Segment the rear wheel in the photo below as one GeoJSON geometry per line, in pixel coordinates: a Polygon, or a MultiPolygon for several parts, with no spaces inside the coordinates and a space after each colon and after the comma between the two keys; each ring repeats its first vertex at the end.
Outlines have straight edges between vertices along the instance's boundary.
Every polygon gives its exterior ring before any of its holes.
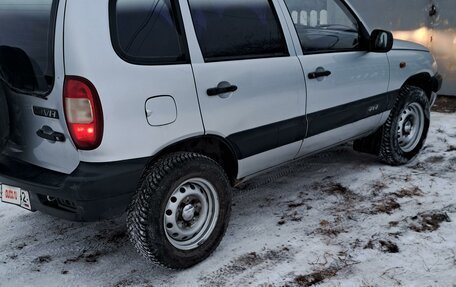
{"type": "Polygon", "coordinates": [[[5,90],[0,83],[0,152],[2,152],[7,143],[9,139],[10,129],[9,115],[7,102],[5,90]]]}
{"type": "Polygon", "coordinates": [[[379,156],[382,161],[391,165],[401,165],[407,163],[417,156],[423,147],[428,133],[430,122],[430,105],[429,100],[424,90],[418,87],[412,86],[405,86],[402,90],[400,95],[389,117],[382,130],[380,140],[379,156]]]}
{"type": "Polygon", "coordinates": [[[142,255],[154,262],[173,269],[181,269],[190,267],[206,259],[217,247],[221,241],[228,225],[231,208],[231,196],[227,176],[221,167],[214,161],[202,155],[191,153],[176,153],[165,157],[159,160],[147,170],[128,212],[128,227],[131,241],[142,255]]]}

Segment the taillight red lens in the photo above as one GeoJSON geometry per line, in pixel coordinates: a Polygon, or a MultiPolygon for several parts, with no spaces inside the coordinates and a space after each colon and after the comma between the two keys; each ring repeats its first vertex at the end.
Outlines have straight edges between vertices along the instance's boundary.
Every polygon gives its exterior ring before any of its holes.
{"type": "Polygon", "coordinates": [[[84,78],[72,76],[68,76],[65,80],[64,93],[64,102],[66,121],[74,143],[78,149],[85,150],[91,150],[95,149],[101,144],[103,133],[103,118],[102,109],[98,94],[93,84],[88,80],[84,78]]]}

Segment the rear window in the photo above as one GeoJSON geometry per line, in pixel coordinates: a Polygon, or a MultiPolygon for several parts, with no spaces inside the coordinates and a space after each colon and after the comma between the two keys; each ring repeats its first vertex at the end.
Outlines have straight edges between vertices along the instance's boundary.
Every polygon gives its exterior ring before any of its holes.
{"type": "Polygon", "coordinates": [[[49,93],[53,86],[54,82],[54,43],[55,17],[58,0],[0,0],[0,79],[8,86],[21,92],[40,95],[44,96],[49,93]]]}
{"type": "Polygon", "coordinates": [[[137,64],[169,64],[188,63],[187,48],[178,6],[177,1],[167,0],[111,0],[111,35],[114,47],[119,56],[125,60],[137,64]]]}
{"type": "Polygon", "coordinates": [[[206,61],[212,61],[233,60],[283,56],[288,56],[288,50],[282,29],[271,2],[267,0],[233,0],[229,1],[217,0],[189,0],[192,17],[199,43],[204,57],[206,61]]]}

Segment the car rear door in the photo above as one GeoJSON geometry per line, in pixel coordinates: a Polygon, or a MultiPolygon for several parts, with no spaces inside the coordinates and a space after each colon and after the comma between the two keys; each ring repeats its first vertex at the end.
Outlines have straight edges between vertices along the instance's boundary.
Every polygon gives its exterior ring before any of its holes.
{"type": "Polygon", "coordinates": [[[296,0],[282,0],[281,4],[292,31],[301,64],[306,78],[307,86],[307,116],[309,124],[309,130],[299,155],[304,155],[359,136],[370,132],[378,126],[382,117],[382,113],[387,110],[390,97],[388,92],[389,78],[389,63],[386,53],[368,53],[367,42],[368,34],[361,22],[346,4],[339,0],[318,0],[314,1],[296,0]]]}
{"type": "Polygon", "coordinates": [[[275,12],[276,1],[264,0],[238,0],[224,1],[202,0],[181,1],[184,8],[183,15],[192,56],[192,64],[206,133],[220,136],[228,139],[240,160],[239,177],[251,174],[291,159],[296,155],[306,131],[305,106],[305,84],[300,64],[291,42],[289,31],[281,29],[284,25],[283,16],[275,12]]]}
{"type": "Polygon", "coordinates": [[[63,51],[63,18],[66,1],[50,0],[35,1],[31,0],[0,0],[0,93],[5,93],[8,101],[11,128],[9,144],[3,152],[11,157],[43,167],[64,173],[70,173],[78,166],[79,162],[78,152],[71,141],[66,125],[62,101],[62,95],[64,80],[63,51]],[[53,135],[60,135],[54,140],[49,140],[44,137],[53,135]]]}

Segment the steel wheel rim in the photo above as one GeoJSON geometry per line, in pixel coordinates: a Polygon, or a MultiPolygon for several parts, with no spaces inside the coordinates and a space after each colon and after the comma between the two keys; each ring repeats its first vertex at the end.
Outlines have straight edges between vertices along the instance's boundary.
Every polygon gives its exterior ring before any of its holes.
{"type": "Polygon", "coordinates": [[[182,183],[173,192],[169,198],[164,213],[164,226],[166,237],[171,244],[178,249],[183,250],[192,250],[202,245],[210,237],[216,226],[220,210],[218,196],[215,187],[209,182],[201,178],[192,178],[182,183]]]}
{"type": "Polygon", "coordinates": [[[399,145],[402,151],[407,153],[413,151],[418,145],[420,141],[423,134],[425,122],[425,116],[424,111],[421,105],[417,103],[411,103],[401,111],[399,118],[397,129],[399,130],[397,136],[399,145]]]}

